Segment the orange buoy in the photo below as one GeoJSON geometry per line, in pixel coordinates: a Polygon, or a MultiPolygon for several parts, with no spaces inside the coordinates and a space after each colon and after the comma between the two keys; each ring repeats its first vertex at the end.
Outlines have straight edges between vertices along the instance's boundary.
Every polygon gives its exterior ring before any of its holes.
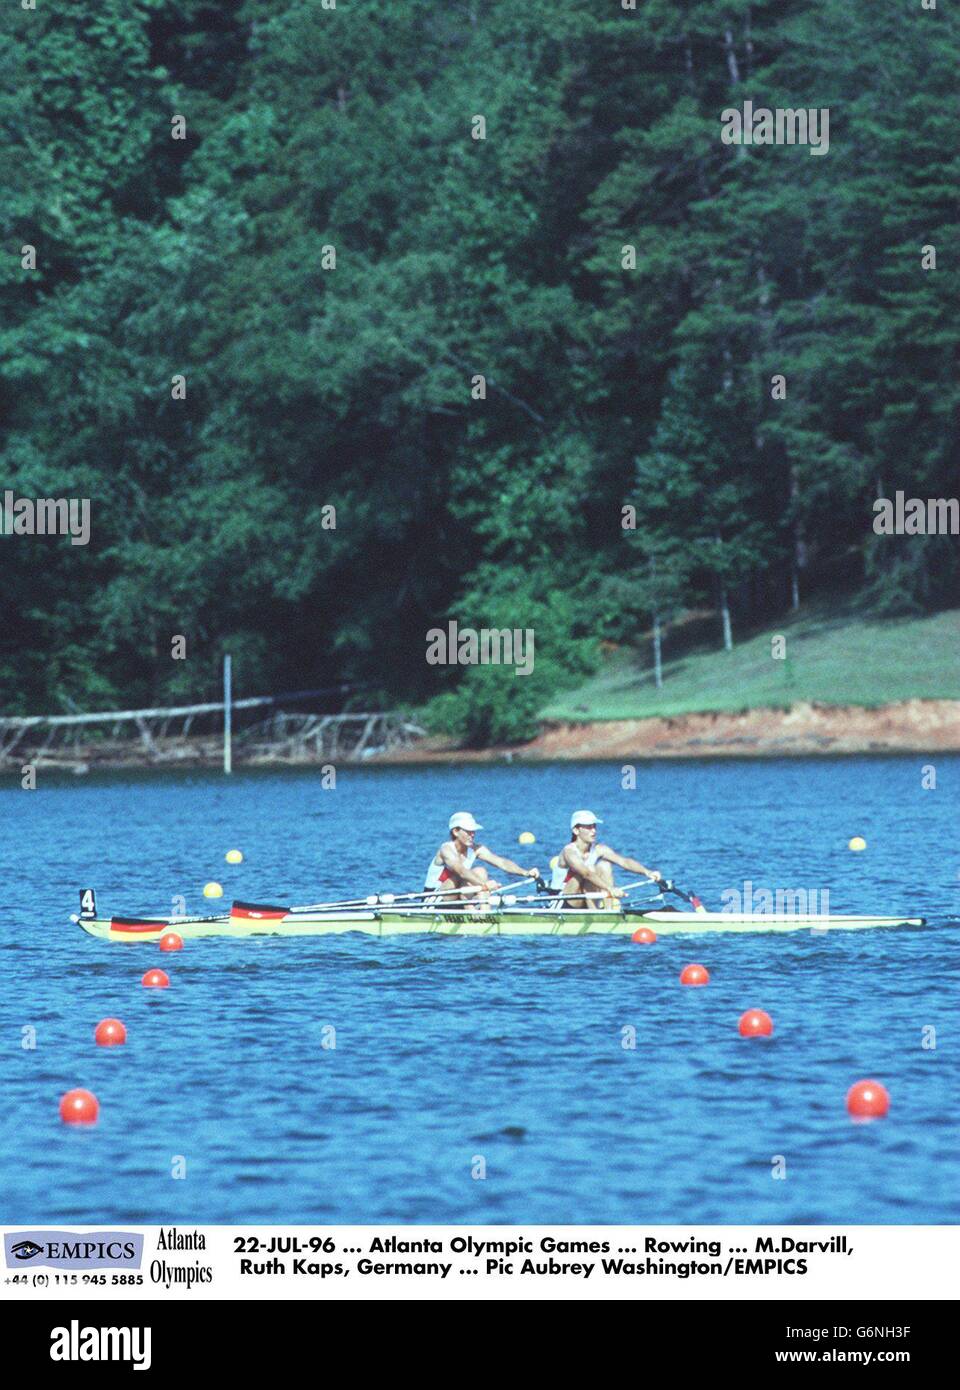
{"type": "Polygon", "coordinates": [[[680,975],[680,983],[689,986],[702,986],[708,984],[710,977],[708,970],[700,964],[693,963],[685,966],[680,975]]]}
{"type": "Polygon", "coordinates": [[[98,1100],[91,1092],[82,1088],[77,1088],[69,1091],[62,1096],[59,1106],[60,1117],[65,1123],[80,1124],[93,1124],[97,1121],[99,1110],[98,1100]]]}
{"type": "Polygon", "coordinates": [[[867,1079],[855,1083],[848,1092],[846,1102],[849,1113],[858,1118],[874,1118],[886,1116],[890,1107],[890,1097],[885,1087],[875,1080],[867,1079]]]}
{"type": "Polygon", "coordinates": [[[169,952],[176,951],[183,949],[183,940],[181,936],[175,932],[170,931],[164,934],[160,939],[158,944],[161,951],[169,952]]]}
{"type": "Polygon", "coordinates": [[[644,926],[637,929],[633,934],[631,938],[632,942],[639,944],[652,944],[656,942],[657,938],[656,933],[649,927],[644,926]]]}
{"type": "Polygon", "coordinates": [[[109,1046],[125,1044],[127,1036],[125,1026],[120,1020],[113,1018],[106,1018],[99,1023],[95,1030],[95,1040],[98,1045],[109,1046]]]}
{"type": "Polygon", "coordinates": [[[749,1009],[740,1016],[738,1027],[740,1035],[744,1037],[770,1036],[773,1032],[773,1022],[770,1016],[764,1010],[756,1009],[749,1009]]]}
{"type": "Polygon", "coordinates": [[[169,978],[163,970],[159,969],[151,969],[146,972],[142,978],[142,986],[152,988],[164,988],[168,987],[170,983],[169,978]]]}

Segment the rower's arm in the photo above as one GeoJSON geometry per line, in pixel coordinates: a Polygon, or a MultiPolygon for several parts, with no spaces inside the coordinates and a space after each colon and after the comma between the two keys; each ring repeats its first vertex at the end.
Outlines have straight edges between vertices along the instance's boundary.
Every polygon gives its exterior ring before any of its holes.
{"type": "Polygon", "coordinates": [[[568,846],[565,855],[567,865],[581,882],[599,889],[606,894],[610,891],[609,885],[600,877],[594,869],[590,867],[582,855],[568,846]]]}
{"type": "MultiPolygon", "coordinates": [[[[452,844],[445,844],[440,848],[439,855],[444,866],[452,871],[456,879],[460,879],[467,883],[481,887],[487,887],[487,882],[484,876],[473,869],[465,866],[452,844]]],[[[479,851],[476,858],[480,858],[479,851]]]]}
{"type": "Polygon", "coordinates": [[[522,877],[538,876],[538,869],[526,869],[508,858],[498,855],[483,845],[477,849],[476,857],[495,866],[503,871],[522,877]]]}
{"type": "Polygon", "coordinates": [[[656,879],[660,877],[659,871],[648,868],[639,861],[628,856],[621,855],[604,845],[599,847],[599,857],[605,859],[630,872],[642,874],[652,879],[656,879]]]}

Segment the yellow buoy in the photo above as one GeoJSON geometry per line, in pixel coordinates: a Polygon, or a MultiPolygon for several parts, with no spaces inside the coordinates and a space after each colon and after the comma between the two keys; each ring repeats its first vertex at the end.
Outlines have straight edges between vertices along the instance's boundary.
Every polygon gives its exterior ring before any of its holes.
{"type": "Polygon", "coordinates": [[[242,852],[236,849],[227,850],[225,857],[227,863],[236,864],[243,862],[243,856],[242,852]]]}
{"type": "Polygon", "coordinates": [[[208,898],[218,898],[223,896],[223,888],[219,883],[213,882],[208,882],[203,889],[203,895],[208,898]]]}
{"type": "Polygon", "coordinates": [[[531,832],[525,831],[520,833],[517,841],[521,844],[526,845],[535,844],[535,835],[531,832]]]}
{"type": "Polygon", "coordinates": [[[855,836],[848,842],[848,848],[852,851],[862,851],[866,849],[867,845],[865,839],[859,836],[855,836]]]}
{"type": "Polygon", "coordinates": [[[550,859],[549,863],[552,870],[554,870],[558,867],[559,857],[557,854],[550,859]]]}

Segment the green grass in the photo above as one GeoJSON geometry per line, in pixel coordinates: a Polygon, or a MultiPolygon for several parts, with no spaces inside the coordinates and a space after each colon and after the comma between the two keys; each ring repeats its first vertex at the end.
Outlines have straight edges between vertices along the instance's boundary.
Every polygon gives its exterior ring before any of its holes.
{"type": "Polygon", "coordinates": [[[651,644],[646,643],[641,651],[621,650],[606,660],[601,671],[581,687],[561,694],[541,713],[544,718],[577,722],[679,715],[698,712],[736,712],[759,707],[784,707],[803,701],[842,705],[874,706],[912,698],[960,699],[960,609],[928,617],[887,620],[840,615],[802,613],[740,643],[731,652],[704,650],[689,652],[672,661],[669,631],[664,646],[664,683],[659,693],[653,681],[651,644]],[[773,659],[771,640],[778,633],[786,638],[786,660],[773,659]]]}

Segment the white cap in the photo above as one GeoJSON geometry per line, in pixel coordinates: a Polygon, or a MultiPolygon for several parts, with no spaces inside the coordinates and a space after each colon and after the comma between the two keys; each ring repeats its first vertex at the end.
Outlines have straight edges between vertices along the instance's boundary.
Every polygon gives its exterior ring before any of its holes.
{"type": "Polygon", "coordinates": [[[448,827],[451,831],[457,828],[464,829],[470,831],[477,831],[483,828],[469,812],[462,811],[453,814],[450,818],[448,827]]]}
{"type": "Polygon", "coordinates": [[[570,820],[570,826],[571,830],[575,829],[578,825],[596,825],[602,823],[594,813],[588,810],[578,810],[573,813],[570,820]]]}

